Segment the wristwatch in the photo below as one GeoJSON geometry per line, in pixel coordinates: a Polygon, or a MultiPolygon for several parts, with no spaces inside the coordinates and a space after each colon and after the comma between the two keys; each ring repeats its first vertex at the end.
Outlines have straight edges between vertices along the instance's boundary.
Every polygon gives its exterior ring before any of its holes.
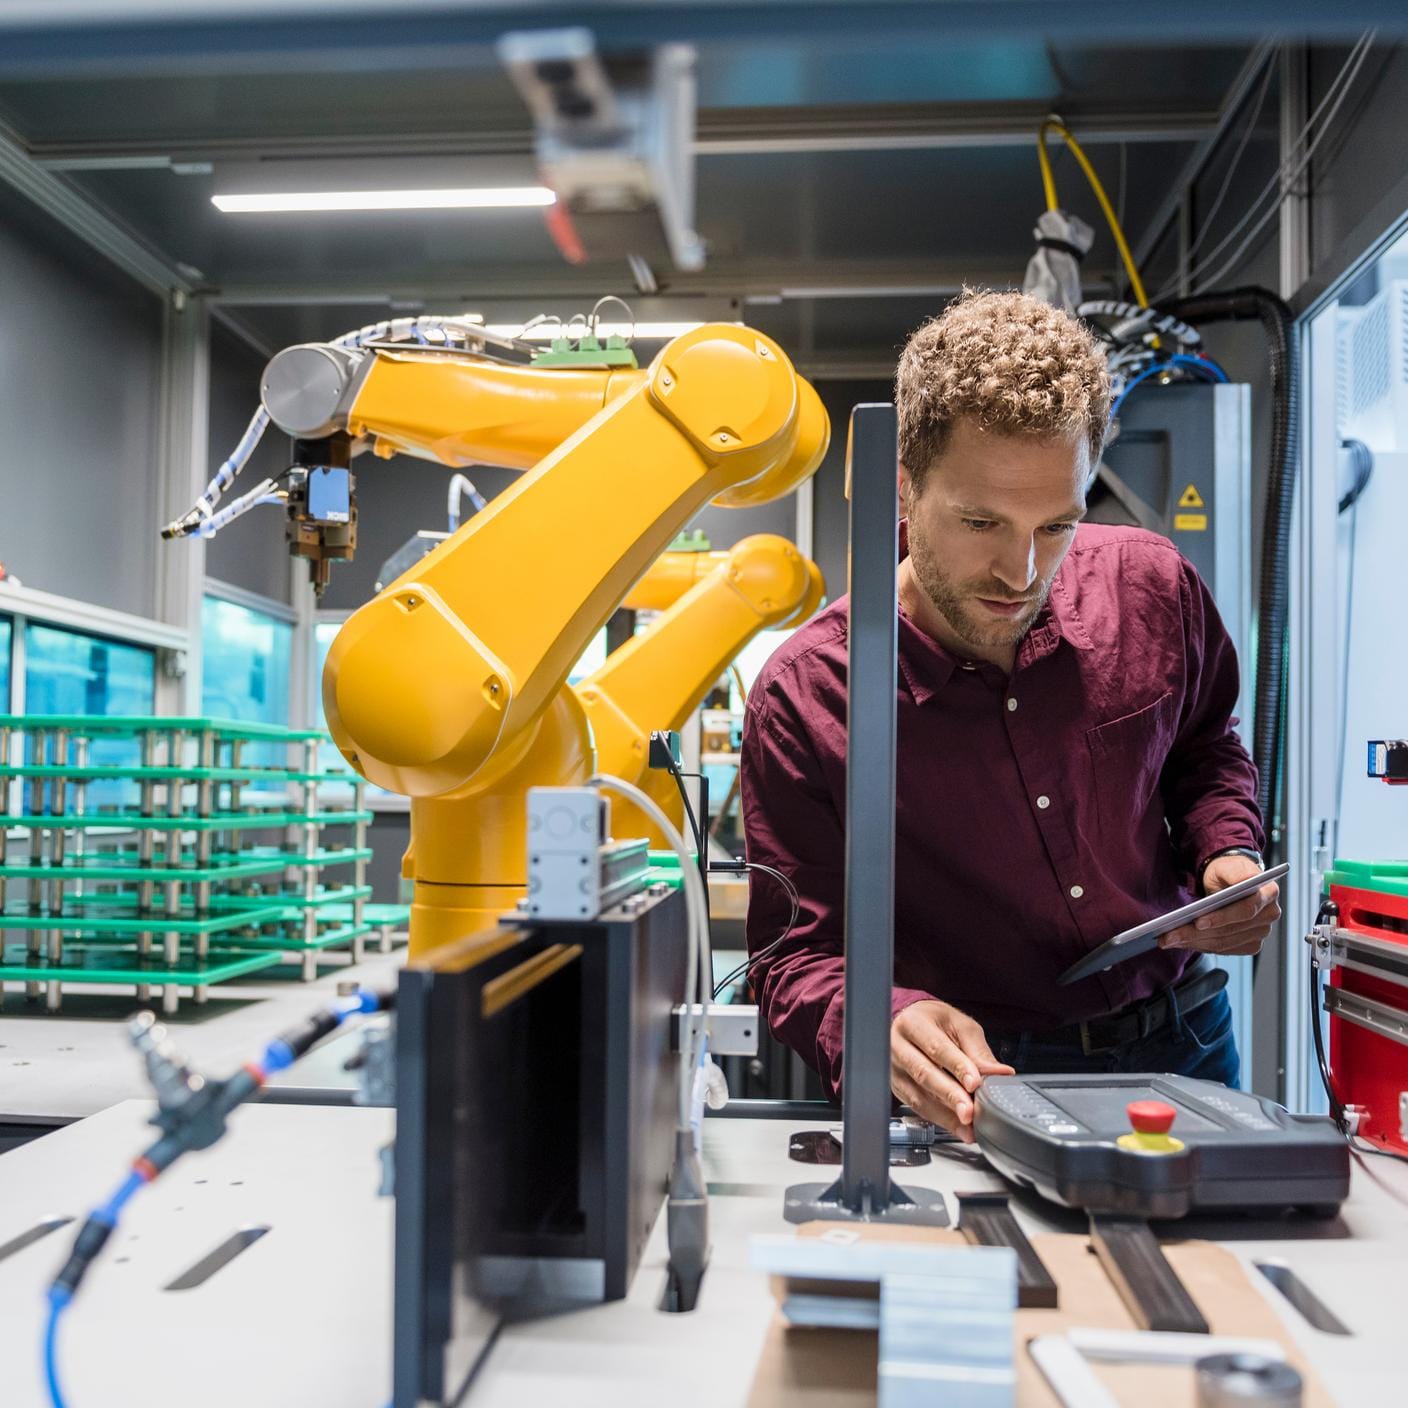
{"type": "Polygon", "coordinates": [[[1203,859],[1196,878],[1201,889],[1204,875],[1209,864],[1214,860],[1220,857],[1230,855],[1242,855],[1254,861],[1259,871],[1267,869],[1263,856],[1254,848],[1237,846],[1224,848],[1203,859]]]}

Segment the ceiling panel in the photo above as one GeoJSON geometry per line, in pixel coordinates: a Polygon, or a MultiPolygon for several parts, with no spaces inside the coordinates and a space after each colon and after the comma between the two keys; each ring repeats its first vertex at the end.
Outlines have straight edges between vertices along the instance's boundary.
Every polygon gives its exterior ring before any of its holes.
{"type": "MultiPolygon", "coordinates": [[[[983,43],[946,36],[933,24],[900,40],[895,29],[859,43],[853,26],[798,23],[797,33],[703,38],[698,44],[699,126],[707,145],[696,160],[697,225],[709,248],[708,268],[696,276],[656,270],[665,293],[713,301],[785,297],[746,305],[749,318],[816,363],[882,360],[961,283],[1019,282],[1042,201],[1032,128],[1047,109],[1107,125],[1088,151],[1136,241],[1246,57],[1244,45],[1174,47],[1050,43],[1039,34],[983,43]],[[724,138],[766,145],[795,130],[841,146],[854,134],[958,124],[1005,128],[993,146],[748,153],[707,149],[724,138]],[[1142,131],[1171,111],[1183,125],[1170,136],[1118,146],[1110,123],[1142,131]]],[[[446,184],[518,184],[536,179],[526,110],[487,48],[398,55],[387,68],[367,36],[337,53],[245,45],[203,52],[198,63],[83,74],[18,78],[0,62],[0,118],[41,160],[65,159],[61,177],[209,289],[323,301],[312,308],[242,304],[239,316],[270,346],[330,335],[399,307],[460,309],[518,295],[517,309],[574,312],[600,293],[633,288],[623,259],[575,270],[563,263],[536,210],[229,216],[210,206],[224,160],[294,152],[311,159],[373,148],[445,163],[446,184]],[[166,158],[216,164],[184,174],[156,164],[166,158]],[[113,156],[148,160],[147,169],[113,167],[113,156]],[[75,169],[86,156],[108,160],[106,169],[75,169]]],[[[1098,229],[1087,272],[1092,287],[1109,278],[1114,252],[1093,199],[1065,149],[1052,148],[1062,202],[1098,229]]]]}

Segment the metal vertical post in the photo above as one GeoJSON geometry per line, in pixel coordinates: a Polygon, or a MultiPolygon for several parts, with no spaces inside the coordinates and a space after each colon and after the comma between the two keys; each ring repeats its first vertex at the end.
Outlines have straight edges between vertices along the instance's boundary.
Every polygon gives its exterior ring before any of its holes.
{"type": "MultiPolygon", "coordinates": [[[[214,833],[208,826],[214,810],[217,790],[216,784],[204,775],[197,784],[197,814],[203,824],[196,837],[196,865],[203,874],[208,874],[212,861],[214,833]]],[[[217,757],[217,745],[215,731],[207,725],[198,735],[197,763],[202,772],[207,773],[215,768],[217,757]]],[[[202,878],[195,885],[195,915],[198,921],[208,918],[211,909],[212,885],[208,878],[202,878]]],[[[209,932],[202,929],[196,933],[194,941],[196,967],[204,967],[209,957],[209,932]]],[[[195,1002],[206,1002],[207,989],[198,983],[194,990],[195,1002]]]]}
{"type": "MultiPolygon", "coordinates": [[[[74,781],[74,815],[82,819],[87,813],[88,779],[81,773],[90,763],[90,739],[80,734],[75,741],[75,767],[80,770],[80,774],[74,781]]],[[[73,857],[77,878],[74,888],[75,897],[81,899],[85,893],[82,875],[88,852],[88,833],[82,826],[76,830],[73,846],[73,857]]]]}
{"type": "MultiPolygon", "coordinates": [[[[154,866],[155,833],[151,827],[141,826],[138,833],[137,865],[140,871],[149,872],[154,866]]],[[[141,733],[140,764],[144,772],[153,769],[158,763],[156,734],[149,728],[141,733]]],[[[155,884],[145,873],[138,883],[138,912],[143,917],[149,916],[155,908],[155,884]]],[[[140,781],[140,814],[143,819],[155,816],[156,782],[150,777],[145,775],[140,781]]],[[[143,930],[137,936],[137,949],[139,960],[146,960],[151,954],[153,931],[143,930]]],[[[136,986],[136,997],[139,1004],[151,1000],[151,985],[139,982],[136,986]]],[[[138,971],[145,969],[146,961],[138,961],[138,971]]]]}
{"type": "MultiPolygon", "coordinates": [[[[163,326],[163,357],[158,467],[161,521],[183,514],[200,493],[208,477],[208,435],[210,334],[206,301],[177,289],[168,296],[163,326]]],[[[180,669],[157,672],[157,714],[200,715],[202,694],[201,604],[205,574],[205,542],[197,537],[170,544],[155,555],[155,614],[159,619],[186,631],[185,658],[180,669]]]]}
{"type": "Polygon", "coordinates": [[[318,916],[315,902],[318,890],[319,868],[315,860],[319,847],[319,827],[314,819],[318,810],[318,743],[316,739],[307,739],[301,744],[303,776],[302,795],[304,821],[302,829],[303,860],[301,893],[303,900],[301,932],[305,946],[302,961],[302,980],[313,981],[317,974],[316,950],[311,946],[318,935],[318,916]]]}
{"type": "MultiPolygon", "coordinates": [[[[45,834],[37,820],[44,810],[44,786],[41,778],[35,777],[29,783],[29,811],[35,819],[29,833],[29,866],[35,869],[44,863],[44,846],[45,834]]],[[[42,767],[47,762],[48,731],[35,725],[29,732],[30,762],[42,767]]],[[[27,935],[27,956],[30,963],[37,966],[46,946],[46,935],[41,929],[31,928],[27,935]]],[[[42,913],[44,895],[42,879],[36,875],[28,881],[28,908],[31,915],[36,916],[42,913]]],[[[40,983],[27,981],[25,990],[27,999],[36,999],[40,994],[40,983]]]]}
{"type": "Polygon", "coordinates": [[[834,1185],[798,1185],[786,1191],[785,1216],[794,1222],[816,1219],[871,1220],[945,1225],[948,1219],[942,1196],[923,1189],[908,1193],[890,1180],[889,1165],[891,991],[893,980],[896,742],[898,505],[897,500],[897,418],[893,404],[861,404],[852,411],[847,463],[850,510],[846,822],[845,983],[842,1177],[834,1185]]]}
{"type": "MultiPolygon", "coordinates": [[[[8,815],[12,802],[13,793],[11,780],[7,777],[0,777],[0,953],[3,953],[5,934],[3,918],[7,901],[7,878],[3,869],[8,862],[8,815]]],[[[0,725],[0,765],[9,766],[11,762],[10,741],[12,730],[9,725],[0,725]]],[[[7,705],[7,701],[0,700],[0,706],[7,705]]]]}
{"type": "MultiPolygon", "coordinates": [[[[166,831],[165,844],[165,864],[169,877],[164,881],[165,917],[170,926],[181,918],[183,882],[180,877],[183,833],[178,824],[184,811],[183,779],[174,774],[166,783],[167,816],[172,823],[166,831]]],[[[163,931],[163,962],[168,971],[177,968],[180,961],[180,932],[172,926],[163,931]]],[[[167,762],[175,774],[184,764],[185,732],[178,729],[168,734],[167,762]]],[[[162,1011],[169,1015],[178,1009],[178,986],[169,979],[162,987],[162,1011]]]]}
{"type": "MultiPolygon", "coordinates": [[[[1300,939],[1308,926],[1295,927],[1295,916],[1306,912],[1314,901],[1302,900],[1310,875],[1299,867],[1291,873],[1302,893],[1293,895],[1289,885],[1281,928],[1257,959],[1253,984],[1253,1090],[1286,1103],[1295,1101],[1291,1091],[1302,1071],[1290,1076],[1292,1051],[1301,1064],[1306,965],[1302,960],[1300,939]]],[[[1292,302],[1310,272],[1310,191],[1316,168],[1312,164],[1279,197],[1279,293],[1292,302]]],[[[1308,48],[1301,42],[1283,44],[1280,55],[1280,155],[1283,162],[1293,158],[1310,111],[1308,48]]],[[[1295,795],[1297,769],[1293,762],[1297,741],[1288,735],[1285,742],[1286,810],[1278,817],[1274,798],[1266,821],[1268,852],[1291,860],[1295,843],[1285,829],[1295,795]]],[[[1301,422],[1302,473],[1298,475],[1291,533],[1295,544],[1314,527],[1303,525],[1306,505],[1307,425],[1301,422]]],[[[1294,614],[1288,618],[1288,654],[1285,708],[1288,721],[1291,716],[1297,682],[1294,656],[1297,634],[1294,614]]],[[[1297,572],[1291,571],[1291,611],[1298,610],[1297,572]]],[[[1300,338],[1300,327],[1292,328],[1291,338],[1300,338]]],[[[1334,561],[1333,528],[1329,540],[1334,561]]],[[[1332,511],[1329,525],[1338,521],[1332,511]]]]}

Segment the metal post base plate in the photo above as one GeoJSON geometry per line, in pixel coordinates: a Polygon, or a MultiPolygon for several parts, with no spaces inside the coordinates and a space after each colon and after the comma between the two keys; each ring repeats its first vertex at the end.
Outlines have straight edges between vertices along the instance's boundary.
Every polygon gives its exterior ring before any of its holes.
{"type": "Polygon", "coordinates": [[[950,1226],[949,1214],[942,1194],[928,1189],[905,1190],[895,1183],[890,1183],[888,1205],[879,1209],[872,1208],[867,1196],[859,1209],[851,1207],[843,1199],[841,1181],[829,1184],[819,1183],[791,1185],[785,1192],[784,1215],[786,1222],[794,1224],[820,1220],[942,1227],[950,1226]]]}

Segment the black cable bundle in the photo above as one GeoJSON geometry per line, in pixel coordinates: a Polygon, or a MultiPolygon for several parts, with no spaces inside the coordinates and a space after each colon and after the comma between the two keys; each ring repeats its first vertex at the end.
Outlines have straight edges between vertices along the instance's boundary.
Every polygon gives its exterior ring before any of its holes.
{"type": "Polygon", "coordinates": [[[1163,309],[1192,324],[1221,321],[1259,320],[1267,341],[1272,393],[1271,447],[1263,532],[1258,611],[1258,641],[1254,694],[1253,753],[1259,775],[1258,802],[1268,829],[1269,852],[1279,848],[1281,825],[1279,811],[1289,604],[1288,560],[1292,507],[1299,464],[1300,371],[1291,311],[1281,297],[1256,286],[1172,301],[1163,309]]]}

